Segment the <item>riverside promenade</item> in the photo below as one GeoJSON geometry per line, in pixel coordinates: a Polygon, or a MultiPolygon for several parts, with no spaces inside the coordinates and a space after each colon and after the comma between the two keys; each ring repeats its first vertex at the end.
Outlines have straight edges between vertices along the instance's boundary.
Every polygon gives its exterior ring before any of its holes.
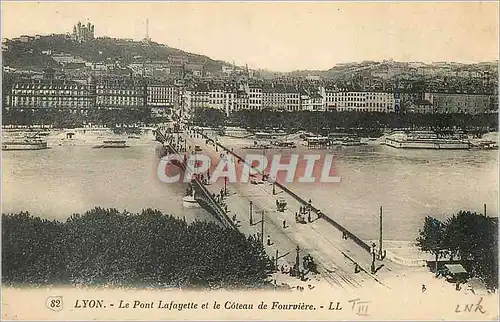
{"type": "MultiPolygon", "coordinates": [[[[262,211],[264,211],[264,231],[263,240],[268,256],[276,258],[278,254],[278,269],[283,265],[290,267],[296,262],[296,247],[299,246],[299,256],[301,260],[304,255],[310,254],[318,265],[318,269],[322,277],[332,285],[346,289],[358,288],[368,286],[380,286],[391,287],[384,283],[384,277],[392,276],[405,268],[385,260],[376,262],[377,273],[371,274],[372,256],[367,249],[350,238],[343,238],[345,231],[333,225],[326,219],[313,214],[312,222],[304,224],[295,222],[295,212],[304,204],[290,194],[277,187],[274,196],[272,184],[267,182],[258,185],[234,183],[227,183],[228,194],[223,201],[228,210],[228,217],[236,216],[238,229],[247,235],[256,235],[262,232],[262,211]],[[284,212],[277,212],[276,202],[277,198],[287,200],[287,206],[284,212]],[[250,200],[252,204],[252,226],[250,222],[250,200]],[[268,235],[271,241],[271,245],[267,246],[268,235]]],[[[187,140],[184,144],[192,148],[196,146],[200,147],[203,153],[211,157],[212,161],[218,161],[221,155],[230,151],[219,145],[215,146],[208,136],[192,132],[181,134],[187,140]]],[[[220,180],[207,186],[208,190],[218,195],[225,187],[224,181],[220,180]]]]}

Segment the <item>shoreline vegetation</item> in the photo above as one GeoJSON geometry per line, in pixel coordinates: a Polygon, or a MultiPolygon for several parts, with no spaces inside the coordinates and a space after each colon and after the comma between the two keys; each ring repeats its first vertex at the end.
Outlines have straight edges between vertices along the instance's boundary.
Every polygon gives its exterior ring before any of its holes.
{"type": "Polygon", "coordinates": [[[473,212],[467,211],[461,211],[449,217],[443,222],[431,216],[427,216],[424,220],[423,228],[419,231],[419,235],[417,239],[417,245],[421,250],[432,254],[435,258],[435,263],[431,269],[437,276],[443,274],[443,264],[438,262],[442,259],[443,263],[456,264],[460,264],[466,268],[468,276],[478,278],[490,289],[498,289],[498,217],[490,217],[473,212]]]}
{"type": "Polygon", "coordinates": [[[227,289],[250,288],[261,289],[273,287],[269,278],[275,269],[259,240],[251,236],[247,237],[237,231],[223,228],[214,223],[199,221],[188,224],[183,220],[156,210],[146,209],[136,214],[98,207],[81,214],[74,214],[64,222],[38,218],[26,212],[15,214],[2,214],[2,284],[12,286],[41,286],[54,285],[158,288],[193,288],[227,289]]]}
{"type": "Polygon", "coordinates": [[[296,112],[258,111],[239,111],[232,114],[228,117],[220,110],[203,108],[196,110],[193,119],[193,124],[201,126],[222,127],[230,125],[250,129],[280,129],[290,133],[300,130],[326,135],[330,132],[341,131],[356,133],[360,135],[381,136],[386,129],[432,130],[445,133],[459,131],[479,135],[492,131],[498,131],[498,113],[482,114],[475,115],[454,113],[446,114],[385,113],[373,112],[322,112],[300,111],[296,112]]]}

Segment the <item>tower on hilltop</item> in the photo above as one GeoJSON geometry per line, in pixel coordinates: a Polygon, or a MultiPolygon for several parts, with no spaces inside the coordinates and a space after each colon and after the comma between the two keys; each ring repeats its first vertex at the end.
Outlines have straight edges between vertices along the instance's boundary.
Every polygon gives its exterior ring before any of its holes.
{"type": "Polygon", "coordinates": [[[146,26],[145,30],[146,28],[145,38],[142,40],[145,42],[151,42],[151,40],[149,36],[149,20],[147,17],[146,22],[146,26]]]}

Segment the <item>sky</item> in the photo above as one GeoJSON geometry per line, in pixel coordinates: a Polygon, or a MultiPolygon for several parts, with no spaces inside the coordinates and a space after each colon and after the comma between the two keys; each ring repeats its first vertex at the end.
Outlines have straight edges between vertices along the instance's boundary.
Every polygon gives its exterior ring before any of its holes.
{"type": "Polygon", "coordinates": [[[378,61],[384,60],[433,62],[440,61],[472,62],[497,60],[499,55],[498,42],[498,2],[268,2],[90,2],[36,2],[2,1],[2,38],[12,38],[23,34],[27,35],[71,32],[76,21],[89,21],[95,25],[96,36],[142,39],[146,34],[146,18],[149,18],[149,36],[153,41],[194,53],[201,54],[256,69],[268,69],[282,72],[307,69],[328,69],[339,63],[373,60],[378,61]]]}

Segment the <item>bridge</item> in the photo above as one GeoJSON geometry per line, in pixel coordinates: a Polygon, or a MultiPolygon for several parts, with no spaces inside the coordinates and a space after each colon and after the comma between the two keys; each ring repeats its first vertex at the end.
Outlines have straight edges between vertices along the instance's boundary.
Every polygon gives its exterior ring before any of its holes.
{"type": "MultiPolygon", "coordinates": [[[[313,256],[323,279],[334,286],[349,289],[371,284],[387,287],[381,278],[391,275],[398,271],[401,267],[390,261],[381,262],[384,258],[376,258],[369,245],[328,215],[316,208],[311,202],[304,199],[279,182],[274,185],[281,190],[275,194],[273,183],[255,185],[227,184],[231,191],[226,197],[224,208],[213,198],[213,193],[218,193],[220,189],[225,189],[225,183],[217,181],[206,187],[199,179],[193,182],[198,192],[199,198],[225,226],[238,230],[246,235],[259,235],[268,255],[276,260],[276,267],[297,263],[299,252],[313,256]],[[297,222],[293,219],[299,209],[308,209],[312,215],[306,222],[297,222]],[[287,203],[285,212],[276,211],[276,201],[284,197],[287,203]],[[229,218],[228,213],[237,217],[237,224],[229,218]],[[272,238],[272,242],[265,244],[264,235],[272,238]],[[373,269],[375,264],[377,269],[373,269]]],[[[243,158],[205,133],[193,130],[183,131],[184,144],[201,147],[204,154],[208,154],[214,159],[218,159],[223,151],[244,162],[243,158]]],[[[178,153],[174,141],[174,135],[157,133],[157,138],[172,153],[178,153]]],[[[178,141],[177,146],[182,150],[178,141]]]]}
{"type": "MultiPolygon", "coordinates": [[[[219,202],[215,201],[214,195],[210,193],[204,184],[196,177],[191,180],[191,183],[195,192],[195,198],[200,205],[214,215],[216,219],[227,228],[233,229],[237,229],[233,221],[229,217],[226,211],[219,202]]],[[[173,136],[166,133],[164,134],[158,130],[154,130],[156,140],[163,144],[169,153],[181,155],[181,153],[175,147],[173,143],[173,136]]],[[[172,163],[180,167],[184,171],[186,171],[188,166],[186,161],[187,159],[187,152],[185,155],[184,162],[179,162],[173,159],[172,163]]]]}

